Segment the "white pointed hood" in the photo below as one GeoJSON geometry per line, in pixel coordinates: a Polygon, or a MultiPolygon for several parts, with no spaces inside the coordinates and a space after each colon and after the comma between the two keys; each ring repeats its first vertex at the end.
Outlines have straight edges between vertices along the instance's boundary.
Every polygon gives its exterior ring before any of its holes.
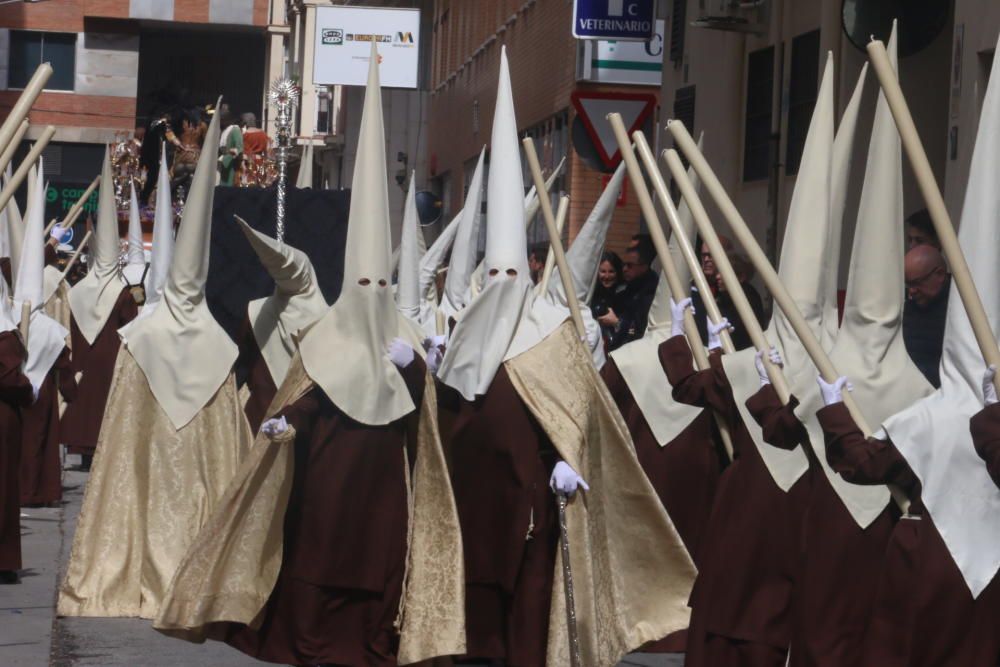
{"type": "Polygon", "coordinates": [[[415,409],[410,393],[397,368],[388,358],[387,349],[393,339],[406,333],[395,305],[390,285],[391,269],[390,222],[383,119],[376,47],[373,41],[353,179],[342,286],[339,298],[327,312],[305,335],[300,344],[302,360],[307,374],[339,409],[356,421],[369,425],[384,425],[400,419],[415,409]]]}
{"type": "Polygon", "coordinates": [[[401,228],[400,255],[397,272],[396,300],[399,311],[416,323],[420,323],[421,307],[421,297],[419,277],[419,264],[420,258],[419,239],[420,231],[415,199],[415,172],[411,172],[411,176],[404,206],[404,214],[401,228]]]}
{"type": "MultiPolygon", "coordinates": [[[[10,261],[11,267],[11,278],[12,282],[16,279],[21,251],[23,245],[24,229],[21,213],[14,197],[11,197],[4,210],[7,223],[6,227],[10,261]]],[[[5,181],[9,181],[9,174],[5,181]]]]}
{"type": "MultiPolygon", "coordinates": [[[[661,272],[654,299],[649,311],[647,328],[643,338],[627,344],[612,352],[611,356],[660,446],[664,446],[672,441],[702,412],[701,408],[680,403],[673,399],[671,387],[659,359],[659,345],[670,337],[671,324],[670,303],[671,293],[665,275],[661,272]]],[[[670,235],[669,250],[682,284],[689,285],[691,281],[691,271],[681,251],[676,235],[670,235]]],[[[678,208],[678,215],[684,235],[693,245],[695,241],[694,222],[687,202],[682,199],[678,208]]],[[[700,189],[700,180],[693,168],[688,168],[688,177],[696,192],[700,189]]],[[[703,137],[699,137],[698,145],[701,150],[703,137]]]]}
{"type": "Polygon", "coordinates": [[[486,393],[501,363],[505,360],[520,326],[530,310],[534,288],[528,270],[524,215],[522,169],[509,70],[505,47],[502,47],[497,99],[491,138],[491,164],[488,178],[486,251],[483,289],[473,302],[467,306],[452,335],[438,374],[441,381],[455,389],[468,401],[486,393]]]}
{"type": "MultiPolygon", "coordinates": [[[[176,241],[175,252],[163,291],[161,304],[148,317],[134,321],[119,331],[125,344],[146,376],[151,392],[176,429],[182,428],[213,398],[228,376],[239,352],[236,346],[210,313],[205,298],[205,286],[209,265],[209,250],[216,166],[214,151],[202,151],[193,177],[176,241]]],[[[217,146],[219,141],[219,117],[216,113],[209,126],[205,141],[205,146],[217,146]]],[[[110,178],[101,183],[111,183],[110,178]]]]}
{"type": "MultiPolygon", "coordinates": [[[[996,519],[1000,514],[1000,493],[974,449],[968,420],[983,408],[981,380],[985,366],[967,315],[953,281],[949,298],[941,367],[941,389],[883,423],[891,439],[921,481],[923,501],[973,596],[977,597],[994,578],[1000,564],[1000,531],[996,531],[996,519]]],[[[1000,226],[996,223],[1000,204],[1000,191],[995,182],[1000,169],[1000,68],[994,67],[986,90],[957,238],[996,337],[1000,320],[1000,226]]]]}
{"type": "Polygon", "coordinates": [[[68,330],[46,314],[44,310],[43,283],[44,259],[44,226],[45,188],[43,168],[40,159],[35,184],[31,189],[32,199],[28,203],[24,240],[18,272],[15,283],[13,320],[20,322],[21,306],[26,301],[32,303],[27,344],[28,354],[23,370],[37,392],[45,380],[51,368],[65,347],[68,330]]]}
{"type": "Polygon", "coordinates": [[[314,167],[313,162],[313,155],[314,149],[311,143],[304,145],[296,182],[296,188],[301,189],[308,188],[312,188],[314,167]]]}
{"type": "Polygon", "coordinates": [[[114,308],[124,284],[119,271],[119,260],[120,240],[118,232],[117,210],[113,188],[113,179],[109,155],[106,148],[99,193],[97,221],[89,247],[90,266],[87,275],[69,290],[69,302],[73,318],[87,342],[92,344],[104,327],[114,308]]]}
{"type": "Polygon", "coordinates": [[[320,319],[327,311],[329,307],[319,287],[313,266],[305,253],[285,243],[280,244],[275,240],[253,229],[237,215],[237,221],[264,267],[275,282],[275,290],[271,296],[248,303],[248,315],[256,342],[276,386],[280,386],[286,375],[296,348],[297,334],[320,319]]]}
{"type": "Polygon", "coordinates": [[[420,259],[419,266],[419,284],[420,294],[436,309],[438,304],[436,282],[438,272],[456,237],[462,215],[461,210],[442,231],[420,259]]]}
{"type": "MultiPolygon", "coordinates": [[[[600,260],[604,250],[608,231],[626,174],[623,160],[607,184],[594,207],[567,251],[566,258],[572,276],[577,300],[584,304],[588,304],[593,294],[597,279],[600,260]]],[[[549,281],[549,292],[559,300],[565,302],[564,289],[556,267],[549,281]]]]}
{"type": "MultiPolygon", "coordinates": [[[[834,70],[832,56],[828,54],[821,84],[804,148],[787,219],[778,268],[778,275],[818,340],[824,341],[824,318],[829,312],[827,305],[828,272],[836,271],[839,260],[828,257],[831,234],[831,175],[834,171],[834,70]]],[[[733,387],[734,398],[750,433],[772,477],[781,489],[786,491],[808,470],[809,462],[801,446],[787,451],[766,444],[759,426],[746,409],[745,401],[760,389],[754,362],[755,350],[748,349],[723,357],[723,365],[733,387]]],[[[782,311],[776,307],[766,337],[780,350],[785,362],[784,371],[792,393],[800,400],[818,391],[816,383],[817,370],[782,311]]],[[[845,117],[858,110],[850,104],[845,117]]],[[[849,121],[844,127],[854,128],[855,121],[849,121]]],[[[844,151],[841,156],[849,157],[851,151],[844,151]]]]}
{"type": "Polygon", "coordinates": [[[130,195],[129,222],[127,239],[126,264],[123,269],[123,277],[130,286],[138,285],[143,282],[146,269],[146,261],[142,233],[140,211],[134,185],[132,185],[130,195]]]}
{"type": "Polygon", "coordinates": [[[460,216],[446,276],[440,307],[446,318],[454,316],[466,306],[472,274],[475,269],[480,226],[483,179],[483,168],[485,157],[485,146],[481,152],[468,189],[465,202],[460,216]]]}
{"type": "Polygon", "coordinates": [[[164,144],[161,150],[160,167],[158,177],[150,262],[144,282],[144,288],[146,300],[137,319],[148,317],[162,300],[162,294],[173,257],[174,245],[174,212],[164,144]]]}

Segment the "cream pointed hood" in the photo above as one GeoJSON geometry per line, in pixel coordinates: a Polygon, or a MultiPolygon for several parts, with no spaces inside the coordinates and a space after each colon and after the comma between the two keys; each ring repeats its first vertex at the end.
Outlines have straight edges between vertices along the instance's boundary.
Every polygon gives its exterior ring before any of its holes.
{"type": "Polygon", "coordinates": [[[476,266],[476,255],[481,217],[482,183],[485,148],[480,153],[479,159],[467,192],[466,200],[461,213],[449,263],[440,307],[446,318],[454,316],[466,306],[472,274],[476,266]]]}
{"type": "MultiPolygon", "coordinates": [[[[14,197],[11,197],[4,210],[7,223],[6,227],[7,237],[11,267],[11,277],[12,281],[16,280],[16,276],[18,271],[21,250],[23,246],[24,228],[22,217],[18,206],[14,197]]],[[[9,181],[9,174],[7,178],[9,181]]]]}
{"type": "Polygon", "coordinates": [[[172,260],[175,242],[174,235],[174,212],[164,145],[161,149],[161,156],[157,187],[157,195],[155,208],[152,245],[150,261],[144,283],[146,300],[137,319],[148,317],[162,300],[162,295],[172,260]]]}
{"type": "MultiPolygon", "coordinates": [[[[205,286],[209,265],[209,250],[216,165],[214,151],[203,151],[197,165],[177,235],[174,255],[163,291],[161,304],[148,317],[134,321],[119,331],[125,344],[146,376],[151,392],[176,429],[182,428],[211,400],[227,378],[238,355],[236,346],[210,313],[205,298],[205,286]]],[[[205,146],[217,146],[219,141],[219,116],[215,114],[205,137],[205,146]]],[[[101,183],[110,183],[110,177],[101,183]]]]}
{"type": "Polygon", "coordinates": [[[120,241],[118,233],[117,210],[113,188],[113,179],[109,155],[106,148],[99,193],[97,222],[90,245],[90,265],[87,275],[69,290],[69,302],[73,318],[87,342],[92,344],[104,327],[113,310],[124,285],[119,272],[119,253],[120,241]]]}
{"type": "Polygon", "coordinates": [[[387,348],[393,339],[405,333],[391,291],[391,269],[390,222],[383,119],[376,45],[372,43],[367,86],[362,114],[353,181],[345,255],[344,278],[339,298],[327,312],[305,335],[300,344],[302,360],[307,374],[339,409],[356,421],[369,425],[385,425],[401,418],[415,409],[406,385],[396,367],[387,357],[387,348]]]}
{"type": "Polygon", "coordinates": [[[131,286],[138,285],[144,282],[144,276],[146,272],[146,261],[142,235],[141,221],[139,207],[134,185],[132,185],[130,196],[129,221],[127,241],[126,264],[123,269],[123,276],[127,284],[131,286]]]}
{"type": "Polygon", "coordinates": [[[44,313],[43,281],[44,263],[44,230],[45,184],[41,158],[35,184],[32,190],[32,200],[28,202],[25,230],[20,262],[15,283],[13,321],[20,322],[22,304],[26,301],[32,303],[27,344],[28,354],[23,370],[37,392],[46,378],[51,368],[65,347],[66,338],[69,334],[66,328],[44,313]]]}
{"type": "Polygon", "coordinates": [[[421,297],[419,277],[419,263],[420,259],[419,238],[420,231],[415,199],[415,173],[412,171],[404,207],[404,213],[401,229],[400,252],[397,274],[396,300],[399,311],[416,323],[420,323],[421,307],[421,297]]]}
{"type": "Polygon", "coordinates": [[[242,219],[237,216],[237,221],[264,267],[275,282],[275,290],[271,296],[251,301],[248,306],[248,314],[254,336],[275,385],[281,386],[297,347],[296,342],[299,333],[320,319],[327,311],[329,307],[319,287],[313,266],[305,253],[285,243],[280,244],[275,240],[253,229],[242,219]]]}
{"type": "Polygon", "coordinates": [[[486,393],[501,363],[505,360],[518,332],[531,309],[534,288],[528,271],[524,215],[522,169],[508,62],[505,47],[501,51],[498,91],[491,140],[491,163],[488,180],[486,249],[483,290],[467,307],[454,330],[438,374],[441,381],[455,389],[468,401],[486,393]]]}
{"type": "MultiPolygon", "coordinates": [[[[824,318],[831,314],[827,300],[829,281],[835,281],[839,258],[831,258],[831,175],[844,169],[834,165],[834,159],[849,159],[851,150],[835,151],[834,110],[834,71],[832,55],[828,54],[821,84],[803,152],[786,224],[778,268],[778,275],[816,337],[829,350],[833,343],[825,333],[824,318]]],[[[789,451],[766,445],[760,428],[746,410],[745,401],[760,389],[754,362],[755,350],[748,349],[723,357],[723,365],[732,385],[737,405],[751,435],[774,481],[786,492],[809,469],[808,459],[801,446],[789,451]]],[[[819,392],[816,383],[817,370],[784,314],[776,307],[766,335],[767,339],[780,350],[785,362],[784,370],[791,392],[801,401],[819,392]]],[[[848,106],[842,126],[842,139],[851,145],[856,124],[850,117],[857,114],[860,103],[857,95],[848,106]]]]}
{"type": "MultiPolygon", "coordinates": [[[[922,483],[921,498],[973,597],[978,597],[1000,569],[1000,531],[996,531],[996,519],[1000,514],[1000,493],[974,449],[968,420],[983,408],[982,378],[985,365],[962,302],[953,281],[949,298],[941,367],[941,387],[931,395],[885,421],[884,428],[922,483]]],[[[996,179],[1000,169],[1000,68],[994,66],[985,94],[957,237],[995,337],[1000,333],[1000,239],[997,222],[1000,200],[996,179]]]]}
{"type": "Polygon", "coordinates": [[[313,169],[314,171],[313,158],[314,149],[311,143],[304,145],[296,182],[296,188],[301,189],[308,188],[312,188],[313,180],[313,169]]]}
{"type": "Polygon", "coordinates": [[[438,302],[437,295],[436,280],[438,272],[454,242],[462,215],[462,211],[459,212],[446,227],[445,227],[421,258],[419,264],[419,284],[420,294],[436,307],[438,302]]]}
{"type": "MultiPolygon", "coordinates": [[[[910,359],[902,340],[901,329],[904,300],[903,260],[904,248],[902,242],[904,228],[902,151],[898,132],[884,96],[880,94],[877,102],[849,269],[844,318],[829,356],[837,371],[851,378],[854,399],[869,424],[879,424],[889,416],[929,394],[932,388],[910,359]]],[[[824,433],[815,414],[824,405],[818,390],[801,397],[796,413],[807,428],[818,461],[836,493],[859,526],[865,528],[881,514],[891,499],[885,486],[861,486],[847,483],[829,467],[826,461],[824,433]]],[[[888,46],[891,62],[896,65],[896,38],[894,30],[888,46]]]]}

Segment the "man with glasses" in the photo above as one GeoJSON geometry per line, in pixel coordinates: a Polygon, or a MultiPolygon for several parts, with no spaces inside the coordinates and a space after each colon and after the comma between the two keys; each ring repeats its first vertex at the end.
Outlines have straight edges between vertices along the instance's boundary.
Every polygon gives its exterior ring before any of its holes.
{"type": "Polygon", "coordinates": [[[656,254],[649,235],[636,235],[624,253],[623,274],[626,284],[620,300],[620,312],[609,309],[608,313],[599,319],[601,324],[612,327],[612,333],[610,338],[609,351],[643,337],[647,326],[648,314],[654,298],[659,277],[657,273],[650,268],[656,254]]]}
{"type": "Polygon", "coordinates": [[[943,256],[937,248],[929,245],[916,245],[907,252],[904,263],[904,274],[907,296],[903,317],[903,334],[905,346],[911,359],[935,388],[940,387],[939,366],[941,357],[951,280],[943,256]]]}

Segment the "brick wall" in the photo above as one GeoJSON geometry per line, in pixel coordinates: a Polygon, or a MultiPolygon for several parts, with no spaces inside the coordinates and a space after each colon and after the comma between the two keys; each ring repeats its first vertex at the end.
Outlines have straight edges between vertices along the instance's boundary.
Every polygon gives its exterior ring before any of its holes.
{"type": "MultiPolygon", "coordinates": [[[[569,96],[576,88],[576,42],[571,33],[572,3],[565,0],[478,0],[474,3],[458,0],[438,0],[435,4],[431,68],[432,92],[429,105],[428,175],[450,172],[452,179],[450,211],[460,210],[464,188],[463,164],[477,155],[482,146],[490,141],[501,45],[507,45],[518,127],[524,131],[568,109],[571,123],[574,115],[569,96]],[[474,127],[474,108],[478,101],[478,128],[474,127]]],[[[601,193],[602,174],[589,168],[571,149],[567,162],[566,181],[571,201],[567,224],[570,239],[576,235],[601,193]]],[[[619,251],[638,230],[639,212],[630,186],[625,206],[617,209],[608,237],[608,246],[619,251]]],[[[660,93],[655,89],[583,84],[589,90],[621,90],[660,93]]]]}

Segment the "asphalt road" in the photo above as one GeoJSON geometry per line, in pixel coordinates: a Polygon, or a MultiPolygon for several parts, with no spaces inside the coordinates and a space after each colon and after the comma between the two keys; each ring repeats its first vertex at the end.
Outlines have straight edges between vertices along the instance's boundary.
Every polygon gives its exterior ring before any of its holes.
{"type": "MultiPolygon", "coordinates": [[[[64,478],[64,500],[61,508],[22,509],[22,540],[26,569],[22,573],[22,584],[0,587],[0,667],[183,667],[201,665],[216,667],[239,667],[268,664],[254,660],[223,644],[212,642],[196,645],[165,637],[154,631],[148,621],[134,619],[54,618],[57,584],[65,570],[87,474],[67,469],[64,478]]],[[[683,667],[682,657],[632,654],[618,667],[683,667]]],[[[70,464],[76,463],[76,457],[70,457],[70,464]]]]}

